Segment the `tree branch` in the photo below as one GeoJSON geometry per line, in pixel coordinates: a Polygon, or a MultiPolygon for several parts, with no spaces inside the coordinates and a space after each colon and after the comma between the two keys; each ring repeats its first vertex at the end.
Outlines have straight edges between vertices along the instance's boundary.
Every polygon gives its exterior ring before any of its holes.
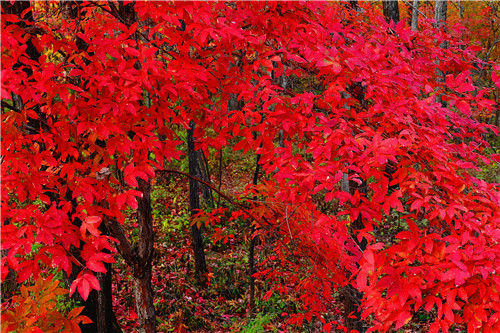
{"type": "Polygon", "coordinates": [[[235,201],[227,195],[220,191],[211,184],[203,180],[184,172],[171,169],[160,169],[155,172],[164,172],[177,174],[182,175],[189,178],[199,182],[205,185],[211,189],[231,204],[238,207],[243,210],[244,210],[246,214],[256,221],[263,221],[267,225],[271,226],[271,222],[270,224],[265,217],[259,218],[257,217],[248,210],[251,208],[243,204],[235,201]]]}
{"type": "Polygon", "coordinates": [[[156,170],[156,172],[164,172],[177,174],[182,175],[189,178],[199,182],[208,187],[214,191],[220,196],[230,203],[241,208],[246,210],[249,209],[249,208],[242,204],[234,201],[234,200],[224,193],[216,188],[211,184],[201,179],[184,172],[171,169],[162,169],[160,170],[156,170]]]}
{"type": "MultiPolygon", "coordinates": [[[[412,9],[415,9],[413,5],[406,0],[402,0],[402,1],[410,6],[411,6],[412,9]]],[[[427,16],[422,12],[418,9],[417,8],[417,12],[425,18],[427,19],[427,16]]]]}
{"type": "Polygon", "coordinates": [[[6,102],[2,100],[1,102],[1,106],[6,108],[10,108],[9,109],[18,113],[21,113],[21,111],[15,107],[10,105],[6,102]]]}
{"type": "Polygon", "coordinates": [[[106,227],[109,231],[112,237],[116,238],[119,242],[116,246],[119,252],[123,257],[128,265],[135,268],[136,258],[135,252],[129,242],[120,224],[115,220],[109,220],[105,219],[104,222],[106,227]]]}

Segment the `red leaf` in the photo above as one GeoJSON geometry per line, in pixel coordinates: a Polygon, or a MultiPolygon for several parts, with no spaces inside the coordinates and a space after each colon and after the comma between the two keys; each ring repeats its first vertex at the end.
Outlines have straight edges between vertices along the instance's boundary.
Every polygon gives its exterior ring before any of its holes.
{"type": "Polygon", "coordinates": [[[83,278],[79,280],[78,285],[78,291],[83,299],[85,301],[86,301],[91,290],[90,287],[89,283],[85,278],[84,280],[83,278]]]}
{"type": "Polygon", "coordinates": [[[468,117],[472,116],[471,115],[471,111],[470,104],[463,100],[461,100],[456,103],[456,107],[465,115],[468,117]]]}
{"type": "Polygon", "coordinates": [[[130,310],[129,313],[129,318],[132,320],[137,320],[138,317],[136,312],[134,310],[130,310]]]}
{"type": "Polygon", "coordinates": [[[98,280],[94,275],[90,274],[86,273],[88,274],[84,274],[83,278],[87,280],[91,288],[97,290],[101,290],[98,280]]]}
{"type": "Polygon", "coordinates": [[[132,187],[138,187],[138,183],[136,177],[130,174],[126,175],[125,176],[125,182],[132,187]]]}
{"type": "Polygon", "coordinates": [[[412,316],[410,312],[406,311],[403,311],[398,315],[395,329],[397,330],[406,324],[411,320],[412,316]]]}
{"type": "Polygon", "coordinates": [[[127,193],[122,193],[118,195],[117,194],[116,201],[117,205],[119,209],[123,209],[122,208],[125,203],[127,199],[127,193]]]}
{"type": "Polygon", "coordinates": [[[125,50],[127,53],[133,57],[137,57],[141,54],[140,53],[137,49],[129,47],[126,47],[125,50]]]}
{"type": "Polygon", "coordinates": [[[98,237],[101,233],[98,229],[99,223],[100,225],[101,218],[97,216],[87,216],[83,222],[80,228],[82,236],[85,237],[87,231],[94,236],[98,237]]]}
{"type": "Polygon", "coordinates": [[[87,261],[87,267],[91,270],[95,272],[106,273],[106,269],[103,263],[99,261],[94,260],[91,260],[87,261]]]}
{"type": "Polygon", "coordinates": [[[249,151],[250,145],[247,139],[243,139],[234,146],[233,151],[243,150],[243,154],[247,154],[245,153],[249,151]]]}
{"type": "Polygon", "coordinates": [[[410,208],[411,211],[418,210],[422,205],[423,201],[420,199],[418,199],[414,201],[413,202],[410,208]]]}

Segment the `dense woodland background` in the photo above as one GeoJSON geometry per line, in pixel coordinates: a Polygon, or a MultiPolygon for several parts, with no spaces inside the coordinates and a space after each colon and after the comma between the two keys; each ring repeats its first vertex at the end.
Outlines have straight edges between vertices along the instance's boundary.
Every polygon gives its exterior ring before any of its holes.
{"type": "Polygon", "coordinates": [[[400,1],[278,2],[2,1],[2,7],[1,248],[2,307],[1,332],[369,332],[500,332],[500,140],[498,136],[500,72],[500,1],[400,1]]]}

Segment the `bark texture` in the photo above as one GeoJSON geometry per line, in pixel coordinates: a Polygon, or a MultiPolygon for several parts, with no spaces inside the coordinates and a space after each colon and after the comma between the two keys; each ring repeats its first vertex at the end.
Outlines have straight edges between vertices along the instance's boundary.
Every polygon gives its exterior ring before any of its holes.
{"type": "Polygon", "coordinates": [[[156,332],[156,318],[154,305],[153,300],[153,292],[151,284],[152,273],[151,270],[151,265],[148,270],[144,272],[144,274],[140,276],[134,275],[134,292],[136,304],[137,313],[139,321],[139,333],[151,333],[156,332]]]}
{"type": "MultiPolygon", "coordinates": [[[[199,229],[196,224],[191,225],[192,246],[194,255],[195,267],[195,277],[198,284],[203,287],[206,286],[207,282],[206,274],[207,270],[204,250],[202,232],[202,225],[199,229]]],[[[194,131],[195,125],[193,121],[191,121],[187,134],[188,155],[189,165],[189,172],[192,177],[200,178],[201,174],[198,165],[197,150],[196,152],[194,141],[194,131]]],[[[199,193],[199,182],[191,178],[189,179],[189,197],[191,216],[193,216],[198,213],[200,208],[199,193]]]]}
{"type": "Polygon", "coordinates": [[[434,18],[436,22],[436,27],[441,27],[445,26],[447,18],[447,0],[437,0],[435,3],[435,7],[434,18]]]}
{"type": "MultiPolygon", "coordinates": [[[[251,223],[250,229],[250,233],[251,233],[250,237],[249,258],[249,317],[253,314],[255,306],[255,277],[253,276],[256,272],[255,265],[255,250],[256,240],[253,236],[255,230],[255,226],[251,223]]],[[[256,165],[252,183],[256,186],[258,183],[258,177],[260,170],[260,166],[259,162],[261,155],[257,153],[256,161],[256,165]]]]}
{"type": "Polygon", "coordinates": [[[156,332],[156,321],[153,297],[153,292],[151,284],[152,270],[152,264],[154,249],[154,237],[150,195],[151,189],[150,183],[142,179],[138,179],[139,190],[142,194],[142,198],[138,199],[138,205],[137,220],[139,229],[140,239],[138,246],[136,260],[133,274],[134,278],[136,305],[139,323],[139,333],[152,333],[156,332]]]}
{"type": "Polygon", "coordinates": [[[390,0],[388,1],[383,1],[383,12],[387,22],[395,21],[394,22],[396,25],[398,23],[400,19],[398,1],[396,0],[390,0]]]}
{"type": "MultiPolygon", "coordinates": [[[[362,310],[360,307],[361,303],[362,295],[353,285],[349,285],[343,289],[344,305],[344,325],[349,331],[356,330],[360,333],[365,333],[364,322],[361,318],[362,310]]],[[[360,185],[357,183],[348,179],[348,174],[343,174],[343,179],[341,185],[343,190],[352,194],[357,190],[362,194],[366,194],[367,184],[366,180],[360,185]]],[[[360,241],[357,240],[356,232],[364,228],[364,225],[361,213],[356,220],[351,223],[350,228],[350,233],[356,241],[360,251],[365,251],[367,244],[365,237],[360,241]]],[[[365,89],[357,83],[353,83],[348,88],[348,93],[353,97],[357,99],[362,107],[368,107],[365,97],[365,89]]]]}
{"type": "Polygon", "coordinates": [[[97,325],[99,333],[121,333],[122,331],[117,319],[113,310],[112,297],[112,268],[111,264],[105,263],[106,273],[98,273],[97,277],[102,290],[96,291],[96,295],[95,297],[97,305],[96,309],[97,311],[97,325]]]}
{"type": "MultiPolygon", "coordinates": [[[[118,248],[128,265],[133,269],[133,273],[135,289],[134,289],[139,326],[139,333],[156,333],[156,317],[153,299],[153,291],[151,282],[152,272],[152,264],[154,252],[154,242],[153,221],[151,207],[151,200],[150,196],[151,188],[150,182],[142,179],[138,178],[138,190],[142,193],[142,197],[138,199],[137,221],[139,230],[139,238],[137,248],[132,248],[121,226],[118,222],[114,221],[109,222],[109,226],[113,233],[113,237],[117,238],[120,242],[118,248]]],[[[109,3],[113,15],[128,27],[137,22],[135,10],[134,11],[135,1],[126,4],[122,2],[114,3],[109,3]]],[[[140,68],[142,63],[136,62],[134,68],[140,68]]],[[[134,35],[135,40],[139,39],[136,31],[134,35]]],[[[134,132],[129,134],[133,136],[134,132]]]]}
{"type": "Polygon", "coordinates": [[[418,29],[418,24],[419,6],[419,0],[413,0],[412,13],[411,23],[411,27],[412,31],[417,31],[418,29]]]}
{"type": "MultiPolygon", "coordinates": [[[[438,28],[445,28],[446,24],[447,16],[447,0],[437,0],[435,4],[435,9],[434,13],[435,25],[438,28]]],[[[447,103],[442,99],[442,91],[436,91],[435,97],[435,101],[445,107],[447,103]]],[[[437,82],[444,82],[444,78],[445,74],[439,69],[436,69],[438,76],[437,82]]],[[[447,48],[447,44],[448,43],[444,42],[439,45],[443,48],[447,48]]],[[[436,63],[439,65],[439,62],[436,63]]]]}

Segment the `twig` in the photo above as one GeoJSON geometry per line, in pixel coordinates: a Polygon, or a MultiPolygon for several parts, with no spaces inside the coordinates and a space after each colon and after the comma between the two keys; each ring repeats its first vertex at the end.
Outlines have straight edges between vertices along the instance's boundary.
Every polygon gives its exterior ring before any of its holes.
{"type": "MultiPolygon", "coordinates": [[[[123,23],[123,24],[128,25],[126,21],[120,16],[116,7],[112,2],[111,4],[115,12],[114,14],[111,10],[110,10],[104,6],[96,2],[92,1],[90,2],[94,4],[96,4],[95,5],[108,13],[123,23]]],[[[161,50],[173,59],[176,60],[176,57],[174,56],[161,45],[158,45],[161,50]]],[[[136,33],[140,34],[147,42],[151,42],[147,36],[138,29],[137,28],[136,33]]]]}
{"type": "Polygon", "coordinates": [[[6,102],[2,100],[1,102],[1,106],[4,107],[11,109],[13,111],[18,112],[16,113],[21,113],[21,111],[15,107],[10,105],[6,102]]]}
{"type": "MultiPolygon", "coordinates": [[[[414,9],[415,9],[413,5],[413,4],[410,3],[406,0],[401,0],[405,3],[411,6],[413,10],[414,9]]],[[[417,12],[425,18],[427,19],[427,16],[418,9],[417,8],[417,12]]]]}
{"type": "Polygon", "coordinates": [[[162,172],[173,173],[182,175],[199,182],[203,184],[208,187],[214,191],[220,196],[230,203],[239,207],[243,209],[247,209],[249,208],[245,206],[232,200],[229,196],[220,191],[211,184],[197,177],[195,177],[189,174],[184,172],[171,169],[159,169],[161,170],[156,170],[156,172],[162,172]]]}

